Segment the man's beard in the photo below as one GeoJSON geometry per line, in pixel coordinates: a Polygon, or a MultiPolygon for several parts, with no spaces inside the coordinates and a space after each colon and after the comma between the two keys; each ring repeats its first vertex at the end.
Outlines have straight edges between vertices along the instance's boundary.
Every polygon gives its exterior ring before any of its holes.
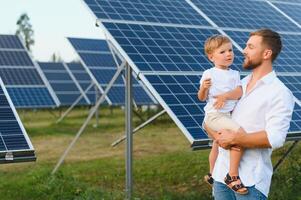
{"type": "Polygon", "coordinates": [[[253,62],[248,59],[245,58],[243,65],[243,68],[247,70],[252,70],[256,68],[262,64],[262,60],[257,61],[253,61],[253,62]]]}

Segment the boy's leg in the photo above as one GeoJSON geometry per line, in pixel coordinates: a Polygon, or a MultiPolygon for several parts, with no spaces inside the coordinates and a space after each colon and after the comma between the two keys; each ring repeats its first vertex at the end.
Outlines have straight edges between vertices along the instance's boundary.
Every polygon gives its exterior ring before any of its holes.
{"type": "Polygon", "coordinates": [[[241,147],[240,151],[235,149],[234,151],[234,149],[230,149],[230,166],[229,175],[232,176],[238,176],[239,174],[238,170],[240,162],[241,156],[242,158],[243,150],[241,147]]]}
{"type": "Polygon", "coordinates": [[[212,144],[212,146],[209,156],[209,157],[210,173],[212,174],[215,163],[218,156],[218,145],[215,140],[214,140],[212,144]]]}

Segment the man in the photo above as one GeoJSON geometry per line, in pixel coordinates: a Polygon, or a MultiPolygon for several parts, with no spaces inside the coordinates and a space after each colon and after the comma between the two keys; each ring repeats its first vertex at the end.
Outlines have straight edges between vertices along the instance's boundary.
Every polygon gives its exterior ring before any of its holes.
{"type": "Polygon", "coordinates": [[[221,130],[217,133],[205,127],[208,132],[217,142],[221,148],[219,148],[219,154],[213,171],[214,185],[214,195],[216,200],[241,199],[255,200],[260,199],[267,199],[271,182],[273,170],[271,159],[272,149],[279,148],[284,144],[289,127],[294,105],[293,95],[277,77],[273,70],[272,63],[280,52],[282,47],[281,38],[279,34],[269,29],[262,29],[251,33],[243,53],[245,57],[243,68],[253,72],[242,80],[243,95],[232,112],[232,119],[238,123],[243,128],[236,132],[228,130],[221,130]],[[240,176],[233,180],[233,184],[239,184],[240,179],[248,189],[249,193],[246,195],[241,195],[234,192],[225,183],[224,178],[229,170],[229,153],[228,149],[234,146],[238,146],[245,149],[244,153],[240,162],[239,172],[240,176]]]}

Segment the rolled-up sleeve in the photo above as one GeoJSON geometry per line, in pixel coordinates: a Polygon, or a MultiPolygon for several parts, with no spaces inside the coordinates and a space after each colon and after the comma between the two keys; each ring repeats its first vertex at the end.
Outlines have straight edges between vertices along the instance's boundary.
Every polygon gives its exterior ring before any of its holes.
{"type": "Polygon", "coordinates": [[[284,143],[289,129],[295,102],[292,94],[289,90],[285,90],[274,98],[272,101],[270,105],[272,105],[266,115],[266,126],[265,131],[266,129],[268,139],[272,149],[275,149],[281,147],[284,143]]]}

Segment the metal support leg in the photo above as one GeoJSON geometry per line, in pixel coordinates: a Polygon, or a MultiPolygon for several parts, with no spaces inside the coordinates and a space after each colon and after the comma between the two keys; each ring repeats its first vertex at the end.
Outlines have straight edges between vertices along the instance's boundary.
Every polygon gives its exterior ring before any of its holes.
{"type": "MultiPolygon", "coordinates": [[[[95,121],[96,121],[94,125],[92,126],[95,128],[97,128],[99,123],[99,109],[97,109],[95,113],[95,121]]],[[[97,101],[100,96],[99,91],[96,85],[95,87],[95,102],[97,102],[97,101]]]]}
{"type": "MultiPolygon", "coordinates": [[[[154,117],[149,118],[148,120],[141,124],[133,130],[133,134],[137,133],[136,132],[144,127],[149,124],[160,116],[164,114],[167,111],[163,110],[161,111],[153,116],[154,117]]],[[[118,145],[120,143],[126,139],[126,136],[123,136],[111,144],[112,147],[114,147],[118,145]]]]}
{"type": "Polygon", "coordinates": [[[126,134],[127,138],[126,143],[126,198],[127,200],[131,200],[132,198],[132,192],[133,188],[132,181],[132,159],[133,149],[132,128],[132,108],[133,104],[132,95],[132,70],[128,64],[126,66],[126,87],[125,91],[126,95],[125,107],[126,127],[126,134]]]}
{"type": "Polygon", "coordinates": [[[278,169],[279,166],[284,160],[293,149],[297,144],[299,141],[294,141],[293,143],[285,153],[278,161],[273,168],[274,172],[278,169]]]}
{"type": "MultiPolygon", "coordinates": [[[[84,96],[82,92],[81,94],[70,107],[66,110],[56,122],[57,123],[61,122],[71,111],[79,102],[84,96]]],[[[91,83],[88,87],[84,92],[85,93],[86,93],[93,87],[94,83],[91,83]]]]}
{"type": "Polygon", "coordinates": [[[56,172],[63,162],[65,158],[69,152],[80,136],[86,127],[89,122],[100,105],[100,104],[104,102],[106,96],[113,84],[117,79],[121,72],[124,68],[125,67],[125,63],[122,63],[120,67],[117,70],[109,84],[109,86],[107,86],[100,99],[96,102],[95,106],[91,108],[90,112],[86,120],[78,132],[63,154],[60,158],[58,162],[52,172],[53,175],[56,172]]]}

